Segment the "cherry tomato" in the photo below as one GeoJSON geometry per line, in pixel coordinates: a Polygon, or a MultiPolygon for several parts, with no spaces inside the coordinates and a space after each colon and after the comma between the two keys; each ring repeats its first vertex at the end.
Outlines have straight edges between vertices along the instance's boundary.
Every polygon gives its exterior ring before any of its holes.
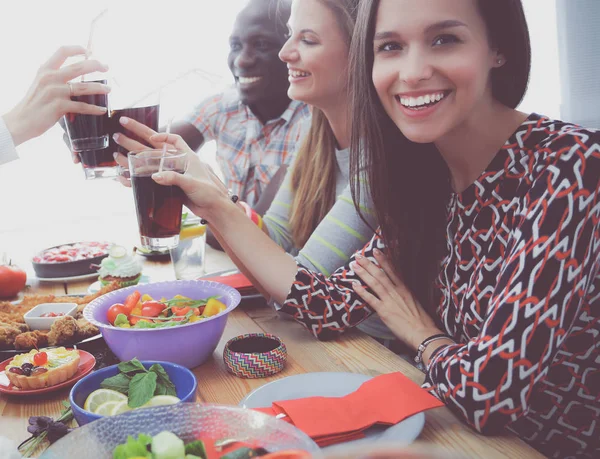
{"type": "Polygon", "coordinates": [[[118,314],[124,314],[129,317],[129,313],[123,304],[118,303],[113,305],[108,309],[107,314],[107,319],[113,326],[115,321],[118,314]]]}
{"type": "Polygon", "coordinates": [[[39,352],[34,355],[33,359],[33,363],[37,366],[41,366],[47,363],[48,359],[47,353],[45,352],[39,352]]]}
{"type": "Polygon", "coordinates": [[[179,316],[184,316],[192,309],[189,307],[172,307],[171,309],[174,315],[179,316]]]}
{"type": "Polygon", "coordinates": [[[156,317],[164,310],[165,306],[164,304],[154,301],[147,301],[142,304],[142,316],[149,317],[156,317]]]}
{"type": "Polygon", "coordinates": [[[127,297],[124,303],[124,306],[128,312],[127,313],[128,316],[130,313],[137,304],[140,299],[141,295],[139,291],[135,291],[127,297]]]}
{"type": "Polygon", "coordinates": [[[25,287],[26,283],[26,272],[15,266],[9,265],[0,265],[0,298],[9,298],[13,297],[25,287]]]}

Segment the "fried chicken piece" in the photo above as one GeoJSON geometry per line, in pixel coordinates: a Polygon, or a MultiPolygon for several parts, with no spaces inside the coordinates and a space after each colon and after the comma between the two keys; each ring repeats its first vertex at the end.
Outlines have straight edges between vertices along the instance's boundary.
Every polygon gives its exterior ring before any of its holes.
{"type": "Polygon", "coordinates": [[[19,349],[28,350],[35,348],[40,348],[48,346],[48,333],[38,330],[33,331],[19,334],[15,339],[14,345],[15,349],[19,349]]]}
{"type": "Polygon", "coordinates": [[[76,317],[82,317],[81,315],[87,304],[105,294],[113,291],[119,289],[119,285],[118,282],[114,282],[102,287],[99,291],[94,294],[90,295],[80,298],[75,298],[69,302],[74,302],[78,304],[78,308],[77,310],[76,317]]]}
{"type": "Polygon", "coordinates": [[[73,344],[77,341],[79,331],[79,327],[76,320],[71,316],[63,316],[54,321],[48,334],[48,346],[59,346],[73,344]]]}
{"type": "Polygon", "coordinates": [[[0,349],[13,349],[14,345],[15,339],[21,332],[18,328],[7,324],[0,323],[0,349]]]}
{"type": "Polygon", "coordinates": [[[2,314],[1,312],[0,314],[0,324],[17,328],[22,332],[26,332],[29,331],[29,327],[26,324],[22,318],[19,320],[14,320],[10,317],[2,314]]]}
{"type": "Polygon", "coordinates": [[[28,295],[24,296],[23,300],[18,305],[19,308],[26,309],[27,311],[40,304],[45,303],[49,303],[54,302],[57,297],[51,293],[47,295],[28,295]]]}
{"type": "Polygon", "coordinates": [[[96,326],[92,324],[85,319],[82,318],[77,320],[77,324],[79,328],[78,340],[80,341],[89,338],[98,334],[100,330],[96,326]]]}

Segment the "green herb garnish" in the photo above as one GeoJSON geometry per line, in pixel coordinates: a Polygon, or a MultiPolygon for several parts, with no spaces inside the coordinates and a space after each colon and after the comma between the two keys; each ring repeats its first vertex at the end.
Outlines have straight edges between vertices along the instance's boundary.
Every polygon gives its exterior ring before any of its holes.
{"type": "Polygon", "coordinates": [[[137,457],[152,458],[152,453],[148,449],[148,445],[150,445],[152,441],[152,437],[144,434],[139,434],[137,438],[129,435],[126,443],[117,446],[113,452],[113,459],[128,459],[137,457]]]}
{"type": "Polygon", "coordinates": [[[164,368],[159,364],[153,364],[147,371],[138,359],[135,358],[130,361],[122,362],[118,365],[120,373],[101,382],[100,387],[102,388],[114,390],[128,396],[128,406],[131,408],[137,408],[143,406],[155,395],[170,395],[177,396],[175,387],[164,368]]]}

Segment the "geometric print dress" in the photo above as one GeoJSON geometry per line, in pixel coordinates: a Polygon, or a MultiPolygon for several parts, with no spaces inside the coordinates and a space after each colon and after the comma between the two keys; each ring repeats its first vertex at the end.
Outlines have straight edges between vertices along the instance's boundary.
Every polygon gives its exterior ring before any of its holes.
{"type": "MultiPolygon", "coordinates": [[[[480,177],[463,192],[452,195],[449,203],[446,235],[447,251],[442,261],[436,287],[440,299],[435,318],[440,328],[454,338],[458,344],[445,346],[436,351],[430,360],[423,385],[473,428],[484,434],[499,434],[507,428],[546,456],[556,458],[600,458],[600,132],[532,114],[507,141],[480,177]]],[[[299,265],[296,279],[281,311],[291,315],[320,339],[331,339],[362,321],[374,312],[353,290],[352,284],[360,279],[347,264],[328,278],[299,265]]],[[[386,250],[381,237],[377,233],[360,254],[374,262],[373,249],[386,250]]]]}

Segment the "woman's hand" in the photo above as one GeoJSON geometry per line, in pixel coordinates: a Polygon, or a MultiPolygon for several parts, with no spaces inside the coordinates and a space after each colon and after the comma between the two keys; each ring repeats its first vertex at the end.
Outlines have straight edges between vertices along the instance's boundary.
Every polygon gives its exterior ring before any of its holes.
{"type": "MultiPolygon", "coordinates": [[[[218,203],[232,202],[228,197],[228,191],[209,165],[201,161],[180,136],[175,134],[157,133],[150,128],[132,119],[122,116],[119,121],[125,128],[143,139],[154,148],[161,149],[165,144],[169,148],[173,148],[188,153],[188,165],[185,174],[169,171],[154,174],[153,178],[158,184],[179,186],[187,196],[186,206],[195,214],[203,218],[209,219],[210,210],[218,203]]],[[[114,137],[115,142],[129,151],[148,149],[146,145],[131,139],[122,133],[117,133],[114,137]]],[[[127,156],[116,154],[117,163],[124,168],[128,168],[127,156]]],[[[117,179],[126,186],[131,186],[130,180],[121,176],[117,179]]]]}
{"type": "Polygon", "coordinates": [[[24,98],[9,112],[3,117],[16,146],[42,134],[50,128],[63,116],[68,113],[96,115],[106,115],[106,108],[71,100],[71,96],[78,96],[92,94],[106,94],[110,92],[110,88],[103,84],[97,83],[69,82],[77,77],[97,71],[104,72],[109,68],[95,60],[83,60],[78,63],[62,67],[67,58],[85,54],[86,50],[79,46],[65,46],[57,50],[54,54],[39,70],[33,83],[24,98]]]}
{"type": "Polygon", "coordinates": [[[374,293],[373,295],[356,281],[354,288],[357,294],[377,312],[383,321],[398,338],[416,350],[425,339],[433,335],[441,333],[434,322],[398,277],[386,256],[375,248],[374,255],[381,268],[364,257],[357,256],[351,267],[362,280],[374,293]]]}

